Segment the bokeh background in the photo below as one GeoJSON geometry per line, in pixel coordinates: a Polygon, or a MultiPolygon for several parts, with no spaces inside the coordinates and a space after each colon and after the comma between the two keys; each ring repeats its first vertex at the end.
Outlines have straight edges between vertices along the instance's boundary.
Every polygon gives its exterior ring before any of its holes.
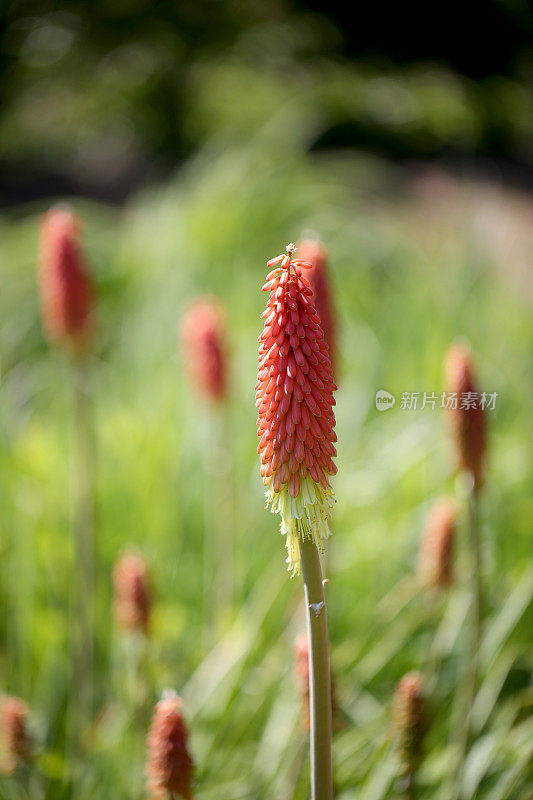
{"type": "Polygon", "coordinates": [[[0,691],[22,696],[30,706],[36,757],[29,785],[0,776],[0,796],[7,798],[143,798],[144,739],[154,701],[170,686],[184,695],[199,798],[300,799],[309,793],[299,698],[292,674],[292,645],[303,624],[300,580],[287,577],[277,519],[265,512],[256,450],[254,388],[265,262],[310,230],[321,236],[329,252],[332,289],[339,327],[338,456],[337,497],[328,567],[329,620],[341,724],[335,736],[334,759],[338,800],[396,798],[396,761],[390,733],[391,698],[397,681],[409,669],[429,674],[431,722],[420,779],[421,797],[448,800],[457,729],[453,699],[468,603],[459,542],[454,587],[429,601],[413,578],[425,517],[441,494],[465,499],[452,471],[446,428],[440,410],[377,412],[375,392],[441,391],[443,357],[450,343],[463,336],[473,346],[481,387],[499,396],[490,414],[489,477],[481,508],[487,615],[480,655],[481,681],[474,708],[475,739],[462,786],[462,800],[528,800],[533,794],[532,658],[531,461],[533,182],[532,9],[520,0],[428,7],[422,15],[405,8],[355,8],[334,2],[192,2],[16,0],[0,9],[0,578],[0,691]],[[48,344],[41,330],[35,277],[39,215],[53,204],[66,200],[84,219],[83,243],[96,289],[98,332],[91,363],[97,454],[97,523],[95,713],[86,731],[84,760],[74,770],[68,749],[69,597],[72,593],[70,376],[68,360],[48,344]],[[226,306],[230,396],[223,410],[215,411],[190,387],[177,334],[180,319],[191,300],[208,292],[226,306]],[[141,648],[112,624],[111,567],[124,546],[140,550],[150,565],[155,598],[151,635],[141,648]],[[222,564],[225,603],[218,603],[212,587],[222,564]]]}

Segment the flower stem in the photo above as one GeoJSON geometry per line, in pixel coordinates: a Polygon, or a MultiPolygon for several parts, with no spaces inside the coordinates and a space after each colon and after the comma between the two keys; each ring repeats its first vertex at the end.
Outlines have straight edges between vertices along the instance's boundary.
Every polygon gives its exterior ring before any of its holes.
{"type": "Polygon", "coordinates": [[[481,563],[479,524],[479,496],[473,484],[469,489],[468,504],[468,548],[469,562],[470,608],[466,657],[462,679],[461,692],[463,704],[460,729],[461,733],[455,781],[454,798],[458,799],[461,795],[461,786],[465,763],[471,742],[472,726],[472,708],[475,697],[478,674],[478,661],[481,638],[482,604],[481,563]]]}
{"type": "Polygon", "coordinates": [[[413,770],[410,774],[408,780],[405,790],[404,794],[405,800],[416,800],[417,796],[416,786],[415,779],[415,771],[413,770]]]}
{"type": "Polygon", "coordinates": [[[73,661],[71,699],[73,705],[75,749],[79,749],[83,728],[91,722],[93,698],[94,616],[95,500],[95,462],[92,400],[90,389],[89,363],[86,357],[81,357],[73,361],[74,398],[73,403],[73,493],[72,525],[74,556],[74,578],[72,590],[72,602],[73,606],[72,631],[73,661]]]}
{"type": "Polygon", "coordinates": [[[208,483],[206,494],[206,516],[204,584],[207,625],[208,643],[211,647],[222,632],[230,616],[234,595],[235,565],[235,526],[233,518],[232,475],[232,460],[231,449],[227,440],[229,425],[228,408],[227,404],[221,404],[221,408],[213,409],[210,418],[209,443],[206,449],[206,472],[208,483]]]}
{"type": "Polygon", "coordinates": [[[311,767],[311,800],[333,800],[331,741],[332,735],[331,684],[326,611],[319,554],[316,545],[309,539],[303,539],[300,543],[309,645],[309,669],[310,715],[311,726],[310,737],[311,767]]]}

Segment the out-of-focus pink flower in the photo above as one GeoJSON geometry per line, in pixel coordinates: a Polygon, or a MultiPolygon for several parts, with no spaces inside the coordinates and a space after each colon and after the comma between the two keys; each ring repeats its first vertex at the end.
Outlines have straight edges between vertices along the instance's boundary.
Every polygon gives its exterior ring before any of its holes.
{"type": "Polygon", "coordinates": [[[445,382],[447,391],[457,394],[457,406],[449,409],[452,435],[455,443],[457,466],[472,475],[475,491],[479,490],[483,484],[485,467],[486,447],[485,412],[481,406],[479,391],[474,375],[471,352],[463,346],[453,346],[448,351],[445,361],[445,382]],[[471,404],[465,397],[474,400],[471,404]]]}
{"type": "Polygon", "coordinates": [[[92,319],[93,301],[91,284],[85,265],[79,239],[81,226],[80,219],[68,210],[58,207],[51,210],[42,216],[40,231],[39,282],[42,318],[44,330],[51,340],[58,341],[77,351],[83,351],[89,344],[92,332],[92,319]]]}
{"type": "Polygon", "coordinates": [[[209,400],[218,404],[226,397],[228,388],[226,334],[225,314],[219,300],[212,298],[204,298],[195,302],[184,315],[181,325],[181,335],[187,368],[197,386],[209,400]]]}
{"type": "Polygon", "coordinates": [[[426,715],[422,676],[417,672],[409,672],[398,683],[394,699],[393,710],[393,726],[397,741],[400,769],[400,775],[405,777],[413,775],[418,767],[422,754],[422,746],[426,728],[426,715]]]}
{"type": "Polygon", "coordinates": [[[427,520],[419,551],[418,568],[418,574],[420,582],[424,587],[444,588],[450,585],[452,581],[452,559],[457,521],[457,511],[453,501],[442,499],[433,507],[427,520]]]}
{"type": "Polygon", "coordinates": [[[119,627],[132,631],[140,631],[147,633],[149,624],[151,605],[151,598],[147,565],[142,557],[134,553],[126,553],[119,557],[113,569],[113,606],[115,619],[119,627]]]}
{"type": "Polygon", "coordinates": [[[3,699],[0,703],[0,731],[1,745],[0,750],[1,754],[0,769],[4,774],[13,774],[21,764],[31,758],[31,745],[27,729],[27,720],[29,713],[29,709],[26,703],[18,697],[11,696],[3,699]]]}
{"type": "Polygon", "coordinates": [[[147,757],[146,770],[148,791],[153,799],[166,798],[191,800],[191,784],[195,767],[188,751],[188,732],[182,714],[183,700],[173,693],[161,700],[156,706],[147,740],[147,757]]]}

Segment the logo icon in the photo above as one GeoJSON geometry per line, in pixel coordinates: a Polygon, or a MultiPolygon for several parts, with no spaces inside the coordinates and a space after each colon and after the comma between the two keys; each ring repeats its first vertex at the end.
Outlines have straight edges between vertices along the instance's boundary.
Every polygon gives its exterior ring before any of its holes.
{"type": "Polygon", "coordinates": [[[389,392],[383,389],[381,389],[376,392],[375,401],[376,409],[379,411],[385,411],[393,408],[396,402],[395,396],[389,392]]]}

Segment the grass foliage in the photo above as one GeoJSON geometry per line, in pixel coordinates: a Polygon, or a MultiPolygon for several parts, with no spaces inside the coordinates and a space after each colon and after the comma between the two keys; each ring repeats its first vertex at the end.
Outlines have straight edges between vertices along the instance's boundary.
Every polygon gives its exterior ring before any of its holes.
{"type": "Polygon", "coordinates": [[[457,736],[454,695],[467,611],[462,540],[457,551],[455,585],[440,597],[420,593],[413,576],[424,519],[434,499],[449,493],[465,504],[461,486],[452,476],[443,413],[438,410],[401,411],[399,401],[402,391],[440,391],[444,350],[460,335],[471,340],[483,388],[498,392],[496,411],[490,413],[490,476],[481,507],[486,617],[480,656],[481,677],[473,714],[476,737],[466,764],[462,800],[527,800],[532,796],[531,637],[532,622],[530,397],[532,337],[530,295],[519,268],[519,247],[498,250],[499,236],[515,231],[508,207],[521,199],[434,174],[410,180],[380,162],[348,154],[303,156],[304,119],[296,114],[289,131],[285,111],[235,150],[214,139],[166,187],[144,193],[120,211],[76,200],[75,207],[86,219],[84,239],[98,294],[98,340],[92,364],[98,458],[96,717],[86,731],[86,756],[73,774],[66,751],[68,616],[72,561],[69,521],[71,381],[67,361],[47,346],[40,329],[35,281],[37,215],[44,209],[24,207],[0,219],[1,416],[0,421],[0,688],[29,702],[38,756],[32,774],[0,779],[1,798],[144,798],[144,739],[153,704],[169,686],[184,696],[197,772],[196,793],[200,799],[302,800],[308,793],[305,740],[299,726],[299,702],[292,675],[292,642],[304,623],[300,580],[287,577],[277,519],[265,512],[256,451],[254,388],[265,262],[308,228],[318,231],[329,249],[341,340],[337,399],[338,473],[327,586],[332,656],[343,723],[333,739],[337,800],[380,800],[395,797],[395,757],[390,735],[390,704],[396,681],[408,670],[421,668],[427,676],[431,721],[420,779],[421,799],[448,800],[457,736]],[[207,291],[221,296],[228,309],[231,356],[231,398],[226,411],[213,415],[188,386],[175,331],[188,301],[207,291]],[[114,631],[110,610],[112,565],[123,546],[139,548],[151,565],[156,600],[150,646],[114,631]],[[210,589],[219,559],[232,574],[233,600],[221,609],[210,589]],[[373,398],[380,387],[399,398],[395,410],[377,413],[373,398]],[[230,533],[235,552],[217,550],[217,537],[230,533]]]}

